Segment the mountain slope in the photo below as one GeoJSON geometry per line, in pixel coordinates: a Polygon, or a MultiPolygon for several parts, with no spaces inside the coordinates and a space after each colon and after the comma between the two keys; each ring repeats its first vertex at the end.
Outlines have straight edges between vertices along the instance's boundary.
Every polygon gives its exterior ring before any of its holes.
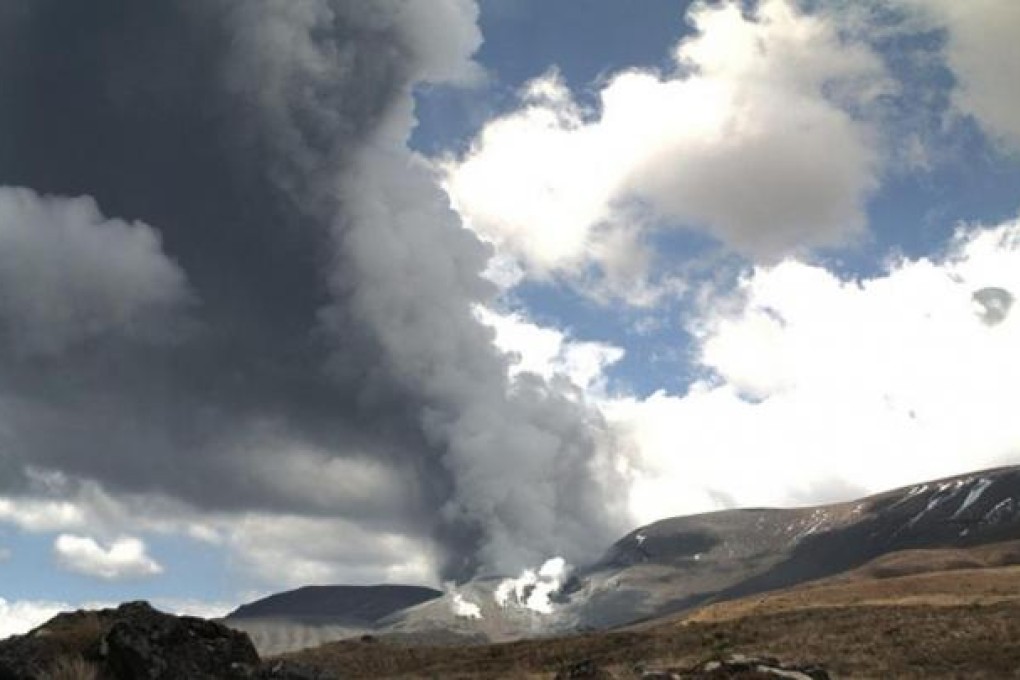
{"type": "Polygon", "coordinates": [[[262,654],[273,654],[317,645],[327,641],[357,636],[376,631],[386,617],[441,596],[442,592],[430,588],[402,585],[338,586],[309,586],[273,595],[240,607],[223,619],[223,623],[235,629],[246,632],[262,654]]]}
{"type": "Polygon", "coordinates": [[[441,596],[443,592],[424,587],[400,585],[339,586],[308,586],[270,596],[242,606],[226,616],[230,620],[283,617],[310,622],[325,621],[355,625],[370,625],[392,613],[441,596]]]}
{"type": "Polygon", "coordinates": [[[310,620],[295,608],[287,609],[287,600],[274,601],[273,619],[228,618],[251,633],[261,651],[280,651],[369,632],[412,641],[447,644],[480,639],[499,641],[615,627],[767,591],[792,587],[810,581],[844,574],[885,555],[915,549],[965,548],[1020,538],[1020,466],[953,477],[891,491],[855,501],[808,508],[731,510],[663,520],[635,530],[619,540],[594,564],[579,568],[556,596],[551,613],[539,613],[513,600],[501,606],[495,596],[502,579],[476,580],[447,593],[392,611],[382,618],[358,617],[351,611],[333,619],[345,625],[326,628],[322,619],[310,620]],[[266,640],[274,635],[275,642],[268,648],[266,640]]]}
{"type": "Polygon", "coordinates": [[[692,608],[698,605],[783,588],[849,571],[881,555],[910,549],[972,546],[1020,538],[1020,468],[1011,466],[907,487],[852,502],[810,508],[783,510],[769,509],[735,510],[668,519],[637,529],[613,545],[602,560],[580,573],[574,588],[579,595],[576,614],[581,622],[600,627],[692,608]]]}

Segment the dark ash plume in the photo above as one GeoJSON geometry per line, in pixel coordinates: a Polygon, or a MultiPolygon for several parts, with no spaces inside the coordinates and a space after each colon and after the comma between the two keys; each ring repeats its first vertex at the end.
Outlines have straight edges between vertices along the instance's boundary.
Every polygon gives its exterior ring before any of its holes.
{"type": "MultiPolygon", "coordinates": [[[[0,4],[0,246],[16,242],[10,215],[80,212],[65,216],[79,239],[64,244],[61,274],[47,283],[65,307],[67,324],[41,323],[37,312],[0,301],[0,466],[57,470],[113,490],[171,495],[204,510],[259,510],[340,517],[389,531],[433,536],[445,550],[444,577],[464,578],[478,570],[507,570],[556,554],[575,560],[597,549],[616,531],[615,506],[606,496],[611,441],[599,414],[535,378],[508,385],[505,361],[471,311],[492,294],[480,276],[489,252],[462,228],[426,164],[409,151],[405,142],[413,124],[413,88],[418,81],[466,78],[477,36],[469,0],[176,0],[149,4],[134,0],[63,1],[0,4]],[[32,341],[46,352],[25,352],[24,328],[32,313],[37,332],[32,341]],[[322,471],[298,485],[283,482],[310,470],[322,471]],[[104,285],[101,271],[127,272],[104,285]],[[16,214],[10,196],[29,198],[16,214]],[[103,253],[121,264],[110,271],[103,253]]],[[[5,300],[30,300],[39,281],[0,260],[5,300]]],[[[52,252],[53,225],[17,234],[22,260],[52,252]]]]}

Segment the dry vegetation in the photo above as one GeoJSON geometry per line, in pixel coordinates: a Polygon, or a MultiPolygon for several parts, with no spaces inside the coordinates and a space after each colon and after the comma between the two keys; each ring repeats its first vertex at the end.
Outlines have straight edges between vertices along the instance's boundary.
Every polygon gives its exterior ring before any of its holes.
{"type": "Polygon", "coordinates": [[[96,665],[77,655],[60,656],[41,676],[41,680],[97,680],[99,673],[96,665]]]}
{"type": "Polygon", "coordinates": [[[109,628],[109,624],[103,621],[98,613],[89,611],[83,611],[66,614],[52,620],[36,631],[35,635],[39,640],[44,640],[51,649],[56,649],[70,658],[74,658],[96,643],[109,628]]]}
{"type": "Polygon", "coordinates": [[[719,622],[674,622],[639,631],[624,631],[548,640],[462,648],[403,648],[380,643],[338,642],[289,656],[351,678],[403,677],[450,678],[505,677],[551,677],[560,669],[589,658],[621,678],[636,677],[635,667],[689,667],[707,658],[731,653],[766,654],[794,663],[819,663],[839,677],[945,677],[994,678],[1015,677],[1020,671],[1020,606],[1013,602],[990,605],[937,607],[906,606],[814,608],[719,622]]]}
{"type": "Polygon", "coordinates": [[[977,566],[1015,561],[1002,556],[1016,554],[1016,544],[975,551],[915,551],[887,557],[845,575],[793,589],[710,606],[689,615],[612,632],[554,639],[469,647],[407,647],[380,641],[347,641],[293,654],[287,657],[332,670],[346,678],[409,677],[444,678],[513,677],[548,678],[572,664],[589,659],[621,678],[637,677],[636,667],[685,668],[711,657],[733,653],[768,654],[793,663],[820,663],[837,677],[896,678],[958,677],[975,678],[1020,677],[1020,566],[973,568],[977,566]],[[925,573],[932,567],[946,570],[925,573]]]}
{"type": "MultiPolygon", "coordinates": [[[[408,646],[385,640],[345,641],[287,655],[283,657],[329,670],[344,678],[416,677],[421,678],[552,678],[557,672],[588,659],[618,678],[640,677],[637,668],[688,668],[708,659],[737,653],[774,656],[787,663],[824,665],[835,677],[868,678],[995,678],[1020,677],[1020,566],[1013,566],[1020,554],[1020,542],[967,550],[911,551],[887,556],[846,574],[790,589],[712,605],[687,614],[616,631],[495,645],[459,646],[408,646]]],[[[43,676],[52,680],[93,680],[97,671],[80,657],[103,633],[107,625],[94,613],[74,613],[54,620],[31,638],[56,658],[43,676]]]]}

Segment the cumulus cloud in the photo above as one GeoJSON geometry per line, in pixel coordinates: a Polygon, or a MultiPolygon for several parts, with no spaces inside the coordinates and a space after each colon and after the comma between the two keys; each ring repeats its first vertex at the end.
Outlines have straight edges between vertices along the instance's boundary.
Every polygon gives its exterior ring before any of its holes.
{"type": "Polygon", "coordinates": [[[180,616],[191,616],[208,619],[213,619],[225,617],[229,613],[237,608],[242,603],[236,602],[210,601],[172,598],[154,598],[151,603],[156,609],[180,616]]]}
{"type": "Polygon", "coordinates": [[[520,313],[500,313],[480,306],[475,311],[481,321],[495,330],[494,342],[498,348],[512,357],[510,368],[511,376],[523,373],[537,374],[548,380],[559,377],[568,379],[574,386],[590,392],[605,390],[604,371],[610,366],[621,360],[625,353],[623,349],[606,343],[573,339],[561,331],[533,323],[520,313]]]}
{"type": "Polygon", "coordinates": [[[69,609],[68,605],[63,603],[43,601],[8,601],[0,596],[0,639],[15,635],[21,635],[40,625],[59,613],[69,609]]]}
{"type": "Polygon", "coordinates": [[[677,45],[671,72],[632,70],[613,75],[599,90],[597,110],[589,110],[573,96],[555,70],[524,87],[522,107],[487,124],[464,156],[445,162],[447,191],[470,227],[523,262],[528,273],[541,279],[559,273],[583,276],[593,264],[601,268],[607,281],[619,290],[640,287],[653,255],[645,245],[649,231],[664,225],[705,230],[743,254],[768,260],[808,247],[844,243],[861,234],[865,224],[864,204],[876,185],[881,160],[867,110],[889,87],[880,59],[866,46],[845,40],[827,16],[804,14],[786,0],[769,0],[748,16],[737,2],[695,4],[687,15],[696,32],[677,45]]]}
{"type": "Polygon", "coordinates": [[[106,580],[119,580],[154,576],[163,572],[163,567],[146,554],[146,546],[141,539],[130,537],[122,537],[115,540],[108,545],[102,545],[93,538],[68,534],[62,534],[55,539],[53,550],[59,565],[70,571],[106,580]]]}
{"type": "Polygon", "coordinates": [[[212,545],[223,542],[217,525],[223,518],[195,508],[171,497],[154,493],[113,495],[96,482],[78,480],[59,474],[29,470],[30,488],[24,493],[12,496],[0,496],[0,522],[10,523],[22,531],[33,533],[80,532],[87,528],[92,533],[106,537],[115,536],[133,531],[165,535],[172,534],[185,536],[212,545]]]}
{"type": "MultiPolygon", "coordinates": [[[[15,635],[22,635],[45,623],[60,613],[84,609],[92,610],[117,607],[117,603],[103,602],[85,602],[74,605],[66,602],[25,600],[8,601],[0,596],[0,639],[15,635]]],[[[237,603],[213,602],[167,598],[154,598],[151,604],[162,611],[183,616],[195,616],[209,619],[222,617],[237,607],[237,603]]]]}
{"type": "Polygon", "coordinates": [[[81,509],[72,501],[40,498],[0,498],[0,521],[11,523],[23,530],[33,532],[45,532],[81,526],[85,523],[81,509]]]}
{"type": "Polygon", "coordinates": [[[632,508],[644,519],[736,506],[782,506],[844,499],[929,478],[971,471],[1016,460],[1020,430],[1011,410],[1020,398],[1020,315],[1000,304],[995,323],[988,323],[988,305],[975,304],[975,292],[1020,290],[1020,220],[993,227],[962,227],[947,252],[938,258],[894,261],[884,275],[859,280],[843,279],[822,267],[795,260],[753,270],[734,291],[712,298],[690,324],[698,343],[703,375],[685,395],[656,394],[647,399],[620,399],[604,404],[613,423],[630,432],[640,452],[632,495],[632,508]]]}
{"type": "Polygon", "coordinates": [[[924,1],[908,0],[906,4],[930,18],[947,32],[946,60],[956,79],[953,99],[958,109],[965,114],[972,115],[993,138],[1004,142],[1015,150],[1020,150],[1020,94],[1014,84],[1015,75],[1020,69],[1020,47],[1015,39],[1015,31],[1020,22],[1020,5],[1010,0],[981,0],[977,2],[962,3],[945,0],[924,1]]]}
{"type": "MultiPolygon", "coordinates": [[[[352,510],[352,519],[337,518],[328,514],[294,515],[264,511],[247,513],[218,512],[192,507],[168,496],[152,494],[111,494],[94,482],[49,479],[49,489],[37,485],[34,496],[0,497],[0,522],[7,522],[26,532],[64,532],[75,537],[87,531],[95,536],[94,543],[109,553],[117,538],[129,532],[142,535],[183,537],[228,552],[239,583],[261,592],[311,583],[438,583],[437,574],[443,555],[428,535],[417,535],[402,528],[399,522],[389,525],[365,514],[365,510],[352,510]]],[[[178,600],[164,600],[158,605],[169,611],[183,610],[178,600]]],[[[311,484],[310,479],[296,479],[282,484],[311,484]]],[[[350,508],[357,505],[358,494],[344,501],[350,508]]],[[[330,508],[330,498],[323,498],[316,501],[330,508]]],[[[371,469],[362,481],[371,486],[371,469]]],[[[413,495],[414,489],[406,487],[406,494],[413,495]]],[[[327,462],[325,474],[332,472],[327,462]]],[[[186,611],[202,611],[193,607],[186,611]]]]}
{"type": "Polygon", "coordinates": [[[0,340],[27,354],[60,352],[69,345],[113,334],[148,340],[167,340],[182,334],[182,315],[192,301],[183,271],[163,253],[160,234],[149,225],[105,218],[93,199],[42,196],[26,188],[0,187],[0,340]]]}

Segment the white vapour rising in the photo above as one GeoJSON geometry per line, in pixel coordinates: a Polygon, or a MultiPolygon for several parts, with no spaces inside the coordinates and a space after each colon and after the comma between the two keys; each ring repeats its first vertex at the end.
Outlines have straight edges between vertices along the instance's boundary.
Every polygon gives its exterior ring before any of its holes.
{"type": "MultiPolygon", "coordinates": [[[[383,351],[389,376],[420,401],[419,424],[453,478],[454,492],[443,510],[443,520],[480,529],[478,543],[459,547],[474,554],[483,569],[505,573],[554,553],[581,560],[595,553],[622,528],[616,524],[623,513],[612,511],[615,468],[609,462],[614,440],[599,412],[570,400],[539,379],[508,385],[506,360],[492,348],[492,333],[474,317],[474,306],[489,299],[495,290],[480,277],[489,253],[473,236],[463,229],[429,164],[408,149],[408,140],[415,123],[410,83],[352,162],[339,187],[345,213],[334,234],[340,254],[333,285],[348,314],[372,330],[383,351]]],[[[452,79],[465,70],[454,64],[415,75],[421,79],[452,79]]],[[[451,19],[462,21],[471,13],[451,11],[451,19]]],[[[400,23],[401,29],[414,32],[420,28],[400,23]]]]}
{"type": "Polygon", "coordinates": [[[461,593],[455,593],[452,598],[451,605],[452,610],[455,616],[460,617],[479,620],[483,618],[480,607],[476,604],[465,599],[461,593]]]}
{"type": "Polygon", "coordinates": [[[509,578],[502,581],[497,588],[494,595],[497,603],[502,607],[517,605],[542,614],[552,614],[554,606],[550,597],[561,588],[571,568],[563,558],[557,557],[546,561],[537,571],[532,569],[524,570],[519,578],[509,578]]]}

